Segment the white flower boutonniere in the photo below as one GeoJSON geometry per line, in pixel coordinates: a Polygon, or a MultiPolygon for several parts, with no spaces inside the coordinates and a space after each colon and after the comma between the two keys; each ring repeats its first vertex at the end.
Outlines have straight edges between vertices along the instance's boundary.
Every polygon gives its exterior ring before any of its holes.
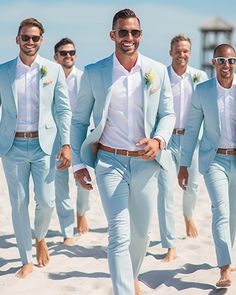
{"type": "Polygon", "coordinates": [[[46,76],[48,72],[48,70],[46,66],[42,66],[40,69],[40,73],[41,77],[42,78],[46,76]]]}
{"type": "Polygon", "coordinates": [[[149,70],[149,71],[145,73],[144,77],[145,81],[145,84],[148,86],[153,84],[156,80],[156,74],[153,70],[149,70]]]}
{"type": "Polygon", "coordinates": [[[195,84],[200,82],[201,80],[201,75],[199,74],[195,74],[197,73],[194,74],[192,80],[193,78],[193,83],[195,84]]]}
{"type": "Polygon", "coordinates": [[[149,71],[145,73],[144,77],[146,86],[149,87],[150,85],[149,91],[149,95],[151,95],[157,92],[159,89],[156,87],[155,86],[157,79],[156,72],[152,71],[154,70],[149,70],[149,71]],[[154,88],[153,86],[154,85],[154,88]]]}

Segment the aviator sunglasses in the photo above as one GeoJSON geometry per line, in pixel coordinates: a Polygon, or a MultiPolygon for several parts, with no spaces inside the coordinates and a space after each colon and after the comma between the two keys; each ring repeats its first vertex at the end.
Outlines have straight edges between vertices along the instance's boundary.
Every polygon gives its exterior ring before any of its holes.
{"type": "Polygon", "coordinates": [[[65,51],[67,50],[60,50],[62,51],[58,51],[59,55],[63,57],[67,56],[68,53],[70,56],[74,56],[76,54],[76,50],[71,50],[65,51]]]}
{"type": "Polygon", "coordinates": [[[21,39],[23,42],[28,42],[31,38],[33,42],[38,42],[40,40],[41,36],[39,35],[31,35],[33,36],[25,35],[20,35],[21,39]]]}
{"type": "Polygon", "coordinates": [[[236,63],[236,57],[231,57],[227,58],[223,57],[218,57],[214,58],[214,59],[218,65],[222,65],[226,63],[227,61],[229,65],[232,65],[236,63]]]}
{"type": "Polygon", "coordinates": [[[142,33],[142,30],[135,29],[128,31],[130,30],[122,29],[118,29],[116,30],[112,30],[112,32],[118,32],[118,36],[121,38],[126,37],[130,32],[132,36],[136,38],[140,37],[142,33]]]}

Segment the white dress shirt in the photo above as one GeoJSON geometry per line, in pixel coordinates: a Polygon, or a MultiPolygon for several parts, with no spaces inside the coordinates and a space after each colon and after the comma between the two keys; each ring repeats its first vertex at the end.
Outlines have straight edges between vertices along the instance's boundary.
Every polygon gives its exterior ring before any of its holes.
{"type": "Polygon", "coordinates": [[[217,82],[217,87],[218,97],[217,101],[219,113],[219,117],[221,130],[221,135],[220,139],[219,148],[236,148],[236,80],[235,78],[232,87],[228,89],[224,88],[217,82]]]}
{"type": "Polygon", "coordinates": [[[188,66],[186,72],[182,75],[181,76],[177,75],[172,66],[171,65],[170,78],[170,79],[172,90],[174,106],[174,110],[176,114],[176,119],[175,128],[185,128],[188,118],[190,112],[193,92],[194,90],[193,85],[192,78],[189,72],[188,66]]]}
{"type": "Polygon", "coordinates": [[[70,104],[72,112],[74,111],[76,106],[77,92],[77,83],[76,70],[74,66],[70,74],[66,77],[66,81],[68,89],[69,94],[70,104]]]}
{"type": "Polygon", "coordinates": [[[119,62],[114,53],[113,58],[112,84],[111,95],[111,99],[108,112],[108,115],[104,130],[99,142],[105,145],[113,148],[131,150],[133,151],[141,149],[144,147],[137,147],[136,144],[139,140],[145,137],[144,126],[143,99],[142,78],[140,62],[140,58],[139,57],[136,64],[129,73],[119,62]]]}
{"type": "Polygon", "coordinates": [[[16,75],[16,87],[17,97],[18,111],[16,131],[25,132],[36,131],[38,130],[39,114],[39,74],[40,76],[39,69],[39,57],[37,56],[35,60],[31,66],[26,66],[21,60],[19,56],[17,60],[16,75]]]}

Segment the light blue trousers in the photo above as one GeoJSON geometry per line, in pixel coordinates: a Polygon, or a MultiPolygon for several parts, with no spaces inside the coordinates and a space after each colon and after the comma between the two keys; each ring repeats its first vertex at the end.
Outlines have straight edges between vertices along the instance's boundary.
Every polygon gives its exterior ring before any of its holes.
{"type": "Polygon", "coordinates": [[[145,256],[147,247],[149,243],[149,228],[151,220],[154,201],[157,193],[156,178],[161,166],[155,161],[146,161],[140,158],[129,157],[110,153],[99,150],[97,157],[97,162],[95,170],[97,183],[106,217],[108,222],[109,242],[108,249],[108,261],[115,295],[134,295],[134,279],[138,276],[141,264],[145,256]]]}
{"type": "Polygon", "coordinates": [[[204,174],[204,178],[211,201],[212,207],[212,230],[215,246],[218,266],[220,267],[232,264],[232,248],[235,240],[236,220],[236,155],[225,155],[217,154],[206,173],[204,174]]]}
{"type": "MultiPolygon", "coordinates": [[[[56,170],[55,184],[56,200],[56,207],[60,225],[62,234],[66,238],[74,236],[74,207],[70,196],[69,185],[69,169],[65,169],[63,170],[56,170]]],[[[84,215],[87,210],[89,210],[89,191],[84,189],[78,184],[77,187],[77,199],[76,203],[77,207],[77,214],[81,216],[84,215]]]]}
{"type": "MultiPolygon", "coordinates": [[[[160,173],[158,177],[158,194],[157,207],[161,240],[163,248],[172,248],[176,246],[175,227],[175,215],[174,192],[176,183],[175,179],[177,179],[177,173],[179,169],[180,157],[181,151],[181,147],[183,136],[179,135],[172,135],[168,148],[172,152],[169,158],[170,164],[170,169],[168,170],[161,169],[160,173]]],[[[191,168],[188,168],[189,175],[189,179],[188,183],[187,190],[183,192],[183,213],[188,219],[192,218],[198,194],[198,145],[193,156],[191,168]]]]}
{"type": "Polygon", "coordinates": [[[55,156],[49,156],[44,153],[40,147],[39,142],[37,138],[33,139],[15,138],[13,145],[7,154],[2,159],[5,176],[6,176],[12,209],[12,220],[18,247],[22,263],[25,264],[32,262],[32,238],[30,221],[28,208],[29,202],[29,180],[31,175],[33,180],[36,206],[35,208],[34,231],[34,235],[37,240],[41,240],[44,239],[47,233],[55,203],[55,192],[54,188],[55,168],[55,156]]]}

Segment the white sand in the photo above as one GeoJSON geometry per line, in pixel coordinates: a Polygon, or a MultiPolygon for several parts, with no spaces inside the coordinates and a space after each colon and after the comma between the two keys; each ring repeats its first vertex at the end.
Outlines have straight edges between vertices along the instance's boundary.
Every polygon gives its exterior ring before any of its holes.
{"type": "MultiPolygon", "coordinates": [[[[62,239],[60,235],[57,215],[54,213],[47,239],[51,258],[49,266],[42,268],[35,267],[34,272],[25,279],[21,280],[14,276],[21,265],[11,222],[11,212],[6,184],[1,165],[0,166],[0,266],[0,295],[68,295],[72,294],[85,295],[112,295],[112,290],[106,255],[107,234],[106,227],[106,222],[96,187],[91,197],[91,209],[87,214],[90,226],[90,232],[76,238],[77,244],[71,247],[66,247],[61,243],[62,239]]],[[[229,289],[216,289],[215,284],[219,277],[219,270],[215,267],[216,263],[215,253],[211,233],[211,216],[209,199],[201,178],[201,190],[195,213],[195,218],[200,234],[197,239],[186,238],[181,205],[182,199],[180,190],[176,185],[176,219],[177,241],[177,259],[170,263],[159,262],[165,252],[161,247],[156,212],[153,217],[150,246],[142,267],[140,277],[143,295],[160,294],[165,295],[184,294],[188,295],[219,294],[236,295],[236,272],[232,274],[233,284],[229,289]]],[[[32,193],[30,206],[31,218],[34,214],[34,202],[32,193]]],[[[75,202],[75,189],[72,176],[71,179],[71,191],[75,202]]]]}

